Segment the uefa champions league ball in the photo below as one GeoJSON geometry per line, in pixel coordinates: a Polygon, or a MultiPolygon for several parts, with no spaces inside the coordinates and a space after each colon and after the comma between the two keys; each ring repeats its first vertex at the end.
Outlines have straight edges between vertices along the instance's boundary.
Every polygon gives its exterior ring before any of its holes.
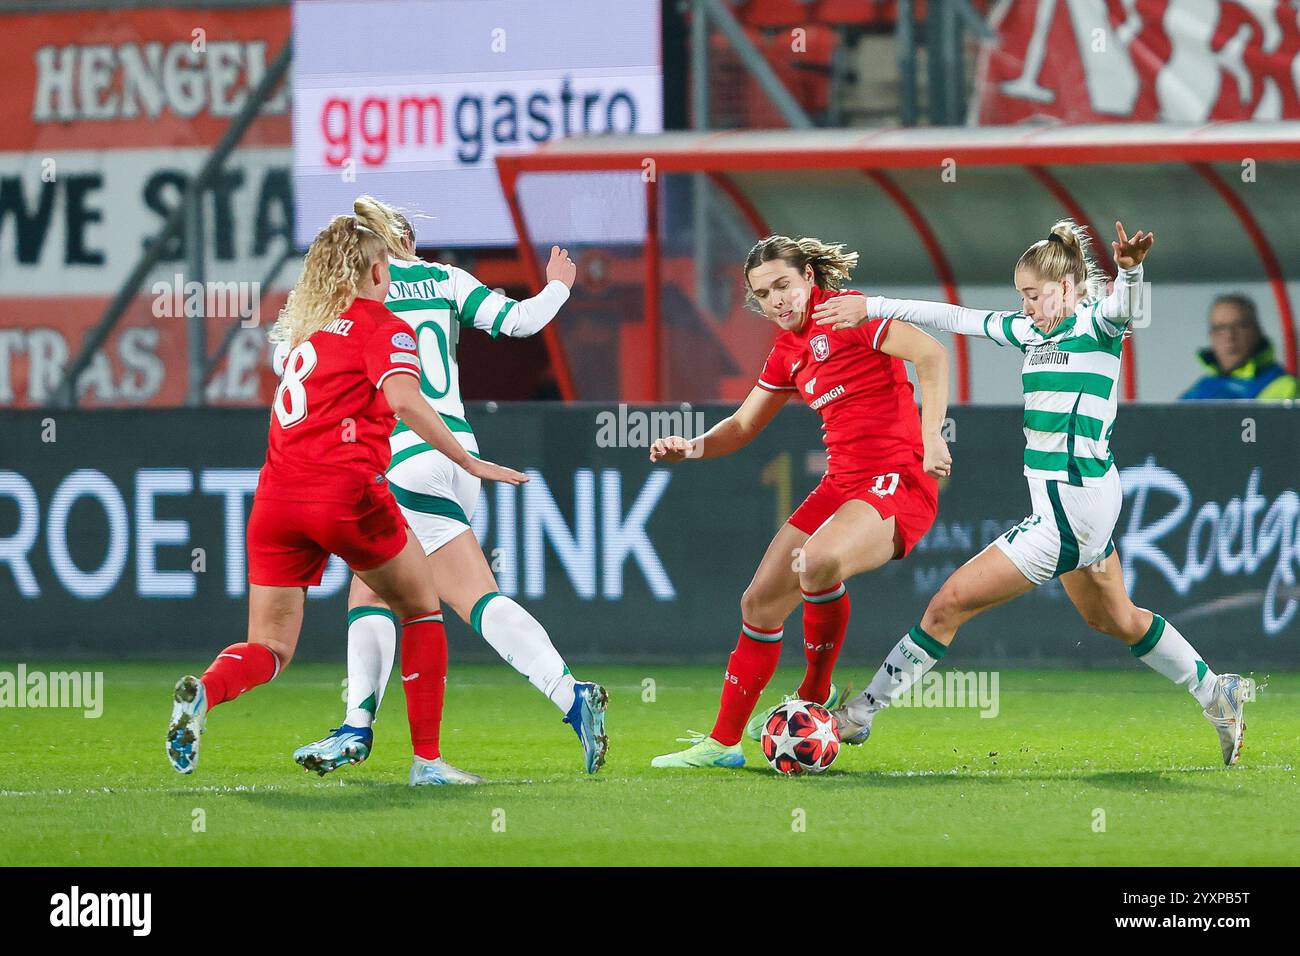
{"type": "Polygon", "coordinates": [[[819,773],[829,768],[838,755],[840,748],[835,718],[821,705],[801,700],[784,702],[769,717],[764,726],[761,741],[763,754],[777,772],[788,775],[807,773],[819,773]]]}

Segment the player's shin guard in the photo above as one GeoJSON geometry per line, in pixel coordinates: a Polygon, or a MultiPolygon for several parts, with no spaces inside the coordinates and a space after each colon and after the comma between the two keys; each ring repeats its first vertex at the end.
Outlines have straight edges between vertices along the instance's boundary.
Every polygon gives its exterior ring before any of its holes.
{"type": "Polygon", "coordinates": [[[1145,664],[1175,683],[1187,689],[1203,707],[1207,707],[1213,697],[1217,675],[1208,667],[1195,650],[1176,628],[1158,614],[1154,614],[1152,622],[1143,638],[1130,648],[1131,653],[1145,664]]]}
{"type": "Polygon", "coordinates": [[[564,661],[553,645],[544,627],[525,609],[510,598],[498,592],[488,592],[477,601],[471,613],[470,624],[500,656],[565,713],[571,709],[575,701],[574,679],[564,661]]]}
{"type": "Polygon", "coordinates": [[[911,629],[890,652],[866,689],[847,705],[849,716],[858,723],[868,723],[875,712],[889,706],[910,690],[920,678],[932,668],[946,653],[947,648],[924,631],[919,624],[911,629]]]}
{"type": "Polygon", "coordinates": [[[362,606],[348,611],[347,650],[348,679],[347,690],[347,712],[343,723],[352,727],[370,727],[381,703],[392,669],[396,648],[396,617],[386,607],[362,606]]]}
{"type": "Polygon", "coordinates": [[[759,629],[742,622],[742,629],[735,649],[730,656],[722,690],[719,714],[710,736],[719,743],[729,746],[739,743],[745,726],[761,694],[774,674],[779,661],[783,628],[772,630],[759,629]]]}
{"type": "Polygon", "coordinates": [[[408,718],[414,755],[427,760],[434,760],[440,756],[439,736],[445,693],[448,658],[442,611],[402,620],[402,678],[407,704],[408,718]]]}
{"type": "Polygon", "coordinates": [[[235,698],[247,691],[274,678],[280,670],[279,658],[265,645],[245,643],[238,643],[225,648],[201,676],[206,693],[208,709],[235,698]]]}
{"type": "Polygon", "coordinates": [[[797,692],[801,699],[823,704],[829,698],[832,675],[845,636],[850,615],[850,600],[843,582],[819,592],[803,591],[803,612],[804,650],[807,664],[804,678],[797,692]]]}

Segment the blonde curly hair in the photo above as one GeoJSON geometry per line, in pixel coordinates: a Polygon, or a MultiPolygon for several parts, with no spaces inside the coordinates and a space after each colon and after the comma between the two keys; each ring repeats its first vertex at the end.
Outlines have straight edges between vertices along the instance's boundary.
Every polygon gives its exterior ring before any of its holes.
{"type": "Polygon", "coordinates": [[[363,195],[354,200],[354,214],[358,221],[384,239],[389,254],[403,260],[411,258],[415,243],[414,230],[408,218],[397,208],[368,195],[363,195]]]}
{"type": "Polygon", "coordinates": [[[387,269],[387,244],[381,236],[364,225],[353,215],[335,216],[313,241],[304,259],[304,268],[269,334],[271,341],[287,343],[290,348],[296,347],[337,317],[351,305],[364,282],[371,265],[379,259],[387,269]]]}
{"type": "Polygon", "coordinates": [[[805,266],[811,266],[815,284],[826,291],[839,290],[848,280],[859,259],[858,252],[845,252],[844,244],[830,244],[816,238],[806,237],[796,240],[786,236],[772,235],[761,240],[750,249],[743,268],[746,276],[746,302],[752,308],[759,308],[748,280],[748,273],[763,263],[775,260],[783,260],[802,275],[805,266]]]}

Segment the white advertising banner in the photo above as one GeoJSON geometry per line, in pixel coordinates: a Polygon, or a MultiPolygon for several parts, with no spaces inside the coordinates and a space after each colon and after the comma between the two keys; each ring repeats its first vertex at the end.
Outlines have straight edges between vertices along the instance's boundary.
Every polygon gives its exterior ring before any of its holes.
{"type": "MultiPolygon", "coordinates": [[[[449,247],[511,244],[516,238],[493,161],[499,153],[526,152],[557,138],[663,131],[659,0],[570,0],[558,5],[525,0],[314,0],[294,4],[294,88],[293,125],[297,244],[304,247],[331,216],[348,211],[356,194],[370,192],[411,212],[421,244],[449,247]]],[[[618,237],[641,232],[638,209],[623,212],[629,223],[610,222],[618,237]]]]}

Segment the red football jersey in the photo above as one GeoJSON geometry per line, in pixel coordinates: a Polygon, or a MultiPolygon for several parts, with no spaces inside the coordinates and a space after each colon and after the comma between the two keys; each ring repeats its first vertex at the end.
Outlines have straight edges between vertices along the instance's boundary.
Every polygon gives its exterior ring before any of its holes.
{"type": "Polygon", "coordinates": [[[923,462],[924,453],[919,413],[903,361],[878,350],[890,320],[870,319],[858,328],[835,331],[812,322],[811,314],[816,305],[839,294],[861,295],[855,291],[829,292],[813,286],[804,327],[796,332],[780,331],[757,384],[768,391],[796,391],[801,399],[821,416],[828,459],[828,474],[840,475],[923,462]]]}
{"type": "Polygon", "coordinates": [[[358,298],[344,313],[290,352],[273,403],[266,461],[256,493],[261,497],[281,500],[359,502],[370,485],[382,483],[391,457],[388,439],[396,419],[379,387],[392,374],[420,375],[419,359],[410,327],[377,301],[358,298]]]}

